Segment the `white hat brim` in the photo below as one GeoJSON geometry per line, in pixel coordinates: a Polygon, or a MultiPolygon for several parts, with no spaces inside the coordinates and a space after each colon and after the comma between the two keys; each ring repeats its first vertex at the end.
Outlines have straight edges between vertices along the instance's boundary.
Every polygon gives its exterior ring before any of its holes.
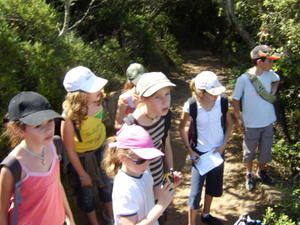
{"type": "Polygon", "coordinates": [[[152,86],[145,91],[146,92],[140,93],[140,96],[149,97],[153,95],[154,93],[161,89],[165,87],[173,87],[177,86],[173,83],[168,81],[165,81],[158,83],[152,86]]]}

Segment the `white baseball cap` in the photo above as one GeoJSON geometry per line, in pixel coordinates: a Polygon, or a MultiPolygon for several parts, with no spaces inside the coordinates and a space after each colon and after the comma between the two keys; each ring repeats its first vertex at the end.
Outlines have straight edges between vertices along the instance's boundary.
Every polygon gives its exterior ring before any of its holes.
{"type": "Polygon", "coordinates": [[[170,87],[177,86],[169,80],[162,72],[151,72],[149,73],[145,73],[142,75],[137,83],[136,88],[136,90],[139,96],[149,97],[159,90],[165,87],[170,87]]]}
{"type": "Polygon", "coordinates": [[[85,92],[92,93],[98,92],[100,90],[107,84],[108,80],[97,76],[92,72],[89,68],[81,66],[78,66],[68,71],[65,76],[63,83],[65,89],[69,92],[80,91],[80,90],[85,92]]]}
{"type": "Polygon", "coordinates": [[[204,90],[210,94],[213,95],[219,95],[223,93],[226,89],[219,81],[216,74],[210,71],[204,71],[200,73],[194,78],[195,80],[195,86],[197,89],[204,90]]]}

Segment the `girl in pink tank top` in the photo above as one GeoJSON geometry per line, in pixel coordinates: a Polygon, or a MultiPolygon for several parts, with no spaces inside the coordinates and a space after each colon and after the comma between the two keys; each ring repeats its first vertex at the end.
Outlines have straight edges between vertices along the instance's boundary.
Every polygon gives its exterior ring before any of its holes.
{"type": "Polygon", "coordinates": [[[63,225],[65,222],[72,225],[75,224],[72,213],[67,200],[65,192],[60,180],[60,172],[59,161],[53,141],[54,131],[54,123],[53,119],[61,116],[53,111],[47,99],[39,94],[34,92],[21,92],[10,101],[8,109],[8,115],[9,121],[6,126],[5,135],[9,138],[11,143],[14,148],[8,155],[14,157],[19,163],[21,167],[21,177],[19,193],[21,198],[20,198],[16,207],[14,197],[15,179],[14,181],[13,172],[6,166],[2,167],[0,173],[0,218],[1,224],[38,225],[63,225]]]}

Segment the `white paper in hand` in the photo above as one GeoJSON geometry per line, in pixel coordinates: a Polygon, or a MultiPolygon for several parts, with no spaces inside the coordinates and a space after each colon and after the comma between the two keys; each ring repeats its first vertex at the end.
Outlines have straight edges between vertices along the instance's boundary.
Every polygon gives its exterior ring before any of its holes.
{"type": "Polygon", "coordinates": [[[224,161],[219,152],[218,152],[212,150],[200,156],[200,158],[198,161],[195,165],[199,172],[201,176],[205,175],[208,172],[218,166],[224,161]]]}

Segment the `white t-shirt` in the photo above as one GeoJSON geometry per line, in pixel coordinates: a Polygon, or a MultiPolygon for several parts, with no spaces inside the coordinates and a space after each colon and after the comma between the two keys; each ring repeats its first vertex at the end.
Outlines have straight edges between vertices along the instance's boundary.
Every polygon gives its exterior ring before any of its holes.
{"type": "MultiPolygon", "coordinates": [[[[257,92],[246,74],[242,74],[237,80],[233,94],[233,99],[238,100],[242,99],[242,110],[243,119],[245,127],[252,128],[259,128],[268,126],[276,121],[276,117],[274,108],[273,104],[270,103],[262,98],[257,92]]],[[[259,76],[257,76],[267,91],[271,94],[272,83],[280,80],[280,77],[273,71],[266,71],[259,76]]]]}
{"type": "MultiPolygon", "coordinates": [[[[207,152],[221,146],[224,141],[224,134],[223,129],[221,123],[221,118],[222,114],[221,109],[221,97],[219,96],[216,101],[214,105],[210,111],[206,111],[200,104],[197,100],[197,116],[196,120],[197,130],[197,144],[196,149],[200,152],[207,152]]],[[[189,101],[184,102],[183,111],[189,114],[189,101]]]]}
{"type": "MultiPolygon", "coordinates": [[[[115,176],[112,195],[112,200],[114,216],[115,225],[120,225],[119,216],[130,216],[137,215],[138,221],[140,221],[146,217],[155,204],[154,200],[153,185],[153,179],[149,170],[145,171],[144,174],[139,177],[134,177],[127,174],[121,170],[119,170],[116,176],[115,176]]],[[[157,220],[154,225],[159,225],[157,220]]]]}

